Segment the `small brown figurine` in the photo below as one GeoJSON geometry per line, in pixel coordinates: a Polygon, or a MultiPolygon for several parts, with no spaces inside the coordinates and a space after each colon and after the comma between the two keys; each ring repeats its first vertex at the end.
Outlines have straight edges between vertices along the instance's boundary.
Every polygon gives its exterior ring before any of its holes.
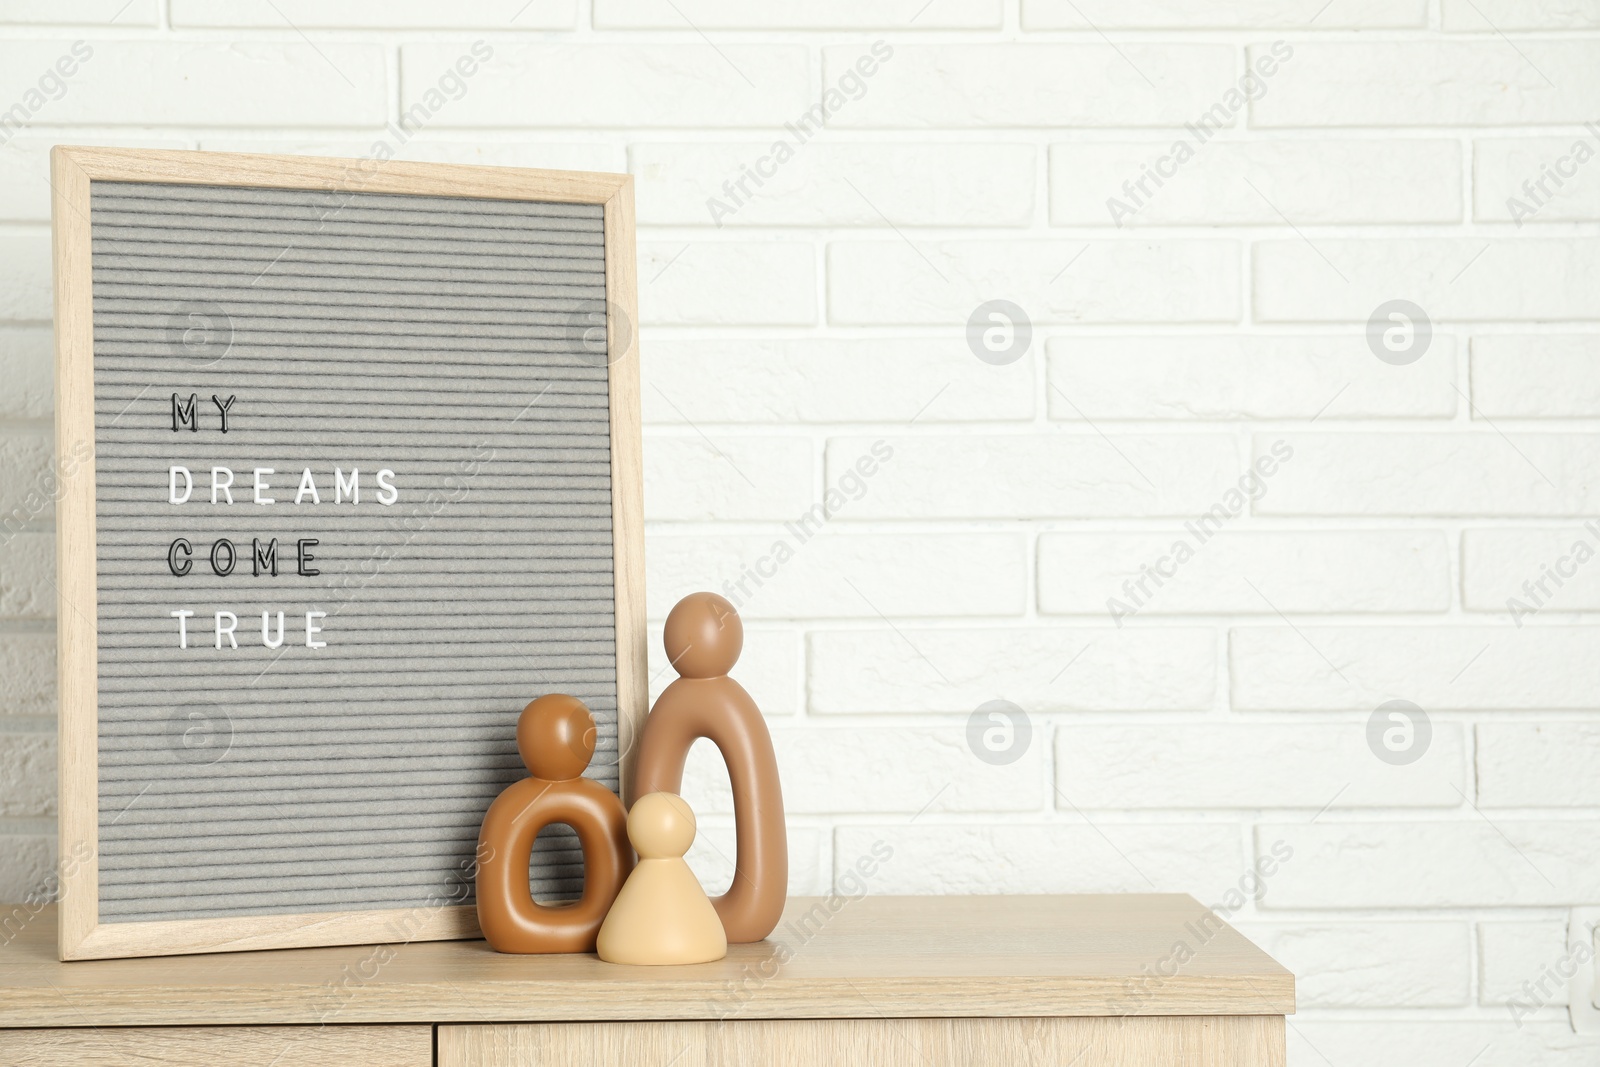
{"type": "Polygon", "coordinates": [[[634,774],[634,797],[660,792],[678,794],[689,750],[697,738],[708,738],[719,748],[730,776],[736,821],[735,875],[728,893],[712,900],[731,944],[760,941],[776,927],[787,895],[786,829],[776,761],[769,731],[757,706],[745,690],[728,676],[742,650],[743,625],[731,603],[717,594],[702,592],[682,598],[665,622],[664,647],[679,676],[659,697],[643,726],[634,774]]]}
{"type": "Polygon", "coordinates": [[[490,806],[481,825],[479,845],[480,864],[477,879],[477,914],[484,936],[496,951],[511,953],[591,952],[603,920],[632,867],[633,859],[626,835],[626,815],[619,798],[604,787],[582,776],[594,753],[596,727],[585,704],[570,696],[552,693],[530,702],[519,716],[516,734],[518,750],[532,777],[509,785],[490,806]],[[529,881],[531,851],[538,831],[555,822],[575,828],[584,856],[584,888],[580,900],[552,907],[533,901],[529,881]]]}
{"type": "Polygon", "coordinates": [[[727,941],[723,925],[705,892],[682,856],[694,841],[697,826],[692,810],[682,798],[672,793],[654,793],[638,798],[628,816],[627,831],[640,859],[612,906],[600,930],[596,948],[601,959],[611,963],[641,965],[694,964],[715,961],[727,955],[727,941]]]}

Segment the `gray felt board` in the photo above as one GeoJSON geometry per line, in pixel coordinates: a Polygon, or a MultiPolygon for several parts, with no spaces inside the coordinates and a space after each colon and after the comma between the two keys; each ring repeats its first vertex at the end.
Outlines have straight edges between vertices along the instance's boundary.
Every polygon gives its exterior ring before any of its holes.
{"type": "MultiPolygon", "coordinates": [[[[472,859],[483,811],[503,787],[526,774],[514,746],[515,719],[528,699],[566,691],[587,702],[600,727],[592,777],[616,789],[617,689],[602,207],[593,205],[95,181],[92,196],[96,504],[100,921],[109,922],[425,907],[470,900],[472,859]],[[211,548],[220,538],[237,547],[231,575],[214,574],[211,548]],[[173,465],[192,472],[190,498],[173,504],[173,465]],[[212,467],[231,469],[233,504],[213,488],[212,467]],[[336,491],[336,472],[359,472],[359,499],[336,491]],[[254,555],[277,538],[276,577],[254,555]],[[237,616],[234,638],[217,636],[216,612],[237,616]],[[172,611],[188,611],[186,649],[172,611]],[[307,467],[321,503],[299,486],[307,467]],[[255,500],[256,467],[268,488],[255,500]],[[181,536],[193,551],[168,552],[181,536]]],[[[570,831],[552,827],[537,844],[530,883],[539,899],[573,897],[581,890],[581,857],[570,831]]]]}

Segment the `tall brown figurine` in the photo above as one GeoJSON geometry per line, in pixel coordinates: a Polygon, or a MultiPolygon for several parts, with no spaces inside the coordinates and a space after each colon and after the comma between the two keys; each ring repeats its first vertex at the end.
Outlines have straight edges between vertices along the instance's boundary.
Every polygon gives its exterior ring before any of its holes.
{"type": "Polygon", "coordinates": [[[665,622],[664,647],[680,677],[670,684],[657,700],[643,727],[635,768],[633,797],[659,792],[679,793],[688,752],[697,738],[708,738],[718,747],[729,771],[737,827],[735,872],[730,891],[712,901],[731,944],[760,941],[775,928],[786,900],[788,864],[785,821],[778,772],[770,734],[757,706],[745,690],[728,676],[743,649],[743,625],[731,602],[716,594],[704,592],[682,598],[665,622]]]}
{"type": "Polygon", "coordinates": [[[544,953],[593,951],[600,927],[634,863],[626,832],[626,814],[618,797],[601,785],[581,776],[595,753],[595,721],[583,703],[571,696],[551,693],[529,703],[519,717],[516,734],[518,750],[532,777],[511,784],[490,805],[480,830],[476,912],[485,938],[495,950],[510,953],[544,953]],[[531,851],[539,830],[553,823],[568,824],[576,830],[584,856],[584,890],[578,902],[543,906],[532,899],[529,878],[531,851]]]}

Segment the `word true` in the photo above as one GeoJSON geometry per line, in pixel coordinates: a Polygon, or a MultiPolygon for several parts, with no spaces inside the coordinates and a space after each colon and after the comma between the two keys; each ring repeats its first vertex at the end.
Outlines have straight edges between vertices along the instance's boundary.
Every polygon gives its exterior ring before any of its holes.
{"type": "Polygon", "coordinates": [[[724,580],[723,590],[728,600],[738,609],[786,564],[832,518],[849,503],[860,500],[868,491],[868,482],[894,454],[893,446],[880,439],[836,480],[836,484],[829,488],[820,504],[814,504],[797,518],[784,524],[784,529],[793,539],[786,537],[774,541],[767,552],[745,567],[737,580],[724,580]]]}
{"type": "Polygon", "coordinates": [[[94,54],[92,46],[82,39],[72,43],[68,52],[62,55],[36,79],[36,83],[25,90],[18,102],[0,114],[0,145],[6,144],[18,133],[50,102],[63,98],[69,90],[68,82],[94,54]]]}
{"type": "Polygon", "coordinates": [[[1192,122],[1184,123],[1191,139],[1181,138],[1173,143],[1169,152],[1143,167],[1138,178],[1125,181],[1121,189],[1127,200],[1114,196],[1108,197],[1106,204],[1111,220],[1119,227],[1149,204],[1157,191],[1216,134],[1227,127],[1248,102],[1261,99],[1268,90],[1267,80],[1277,72],[1280,62],[1287,62],[1293,55],[1293,46],[1279,39],[1270,46],[1271,55],[1263,54],[1256,58],[1253,70],[1248,69],[1235,86],[1228,89],[1219,100],[1192,122]]]}
{"type": "Polygon", "coordinates": [[[1523,582],[1521,592],[1531,604],[1514,596],[1507,598],[1507,609],[1516,627],[1521,628],[1526,618],[1538,613],[1554,595],[1551,584],[1558,589],[1577,574],[1577,570],[1595,557],[1600,540],[1600,521],[1590,519],[1582,529],[1591,537],[1575,541],[1567,552],[1551,563],[1542,563],[1540,576],[1523,582]]]}
{"type": "MultiPolygon", "coordinates": [[[[335,467],[331,479],[324,475],[323,485],[331,494],[333,503],[360,504],[360,469],[352,468],[347,478],[342,468],[335,467]]],[[[180,506],[189,502],[195,487],[194,477],[189,468],[174,464],[169,470],[169,503],[180,506]]],[[[211,467],[210,472],[210,503],[234,504],[235,471],[227,467],[211,467]]],[[[278,503],[278,498],[266,495],[273,487],[268,478],[278,472],[272,467],[254,467],[251,473],[250,493],[254,504],[266,506],[278,503]]],[[[377,487],[374,498],[379,505],[392,506],[399,498],[399,492],[393,482],[395,471],[386,468],[378,470],[373,479],[377,487]]],[[[303,468],[293,502],[297,505],[304,503],[322,504],[322,493],[311,468],[303,468]]]]}
{"type": "Polygon", "coordinates": [[[721,187],[726,200],[713,196],[707,198],[706,206],[712,220],[720,229],[724,219],[733,215],[753,197],[751,183],[758,189],[778,173],[779,168],[794,158],[797,149],[805,144],[826,125],[829,118],[841,110],[847,102],[862,99],[868,88],[867,82],[893,55],[893,47],[880,39],[872,44],[869,55],[861,55],[852,67],[839,77],[835,85],[825,89],[820,100],[795,120],[784,124],[784,128],[790,136],[773,142],[767,153],[757,158],[753,164],[741,164],[739,177],[725,180],[721,187]]]}
{"type": "Polygon", "coordinates": [[[1110,596],[1106,603],[1108,614],[1120,629],[1123,619],[1137,613],[1154,598],[1155,592],[1176,576],[1179,568],[1195,557],[1199,549],[1229,522],[1243,512],[1249,503],[1265,495],[1269,480],[1294,454],[1293,447],[1281,439],[1271,446],[1271,454],[1259,456],[1238,480],[1237,485],[1225,491],[1221,499],[1203,514],[1185,522],[1184,529],[1188,536],[1181,536],[1173,542],[1168,552],[1141,567],[1138,577],[1125,580],[1122,586],[1122,598],[1110,596]]]}
{"type": "Polygon", "coordinates": [[[1594,142],[1581,138],[1574,141],[1566,153],[1549,162],[1542,162],[1538,178],[1524,180],[1520,188],[1526,200],[1514,196],[1508,197],[1506,206],[1510,216],[1518,228],[1535,215],[1553,199],[1557,191],[1565,187],[1567,179],[1575,178],[1580,168],[1596,156],[1600,149],[1600,125],[1591,120],[1584,125],[1595,137],[1594,142]]]}
{"type": "MultiPolygon", "coordinates": [[[[214,647],[220,651],[225,636],[232,649],[239,649],[239,644],[236,635],[239,619],[235,612],[221,610],[214,612],[214,647]]],[[[261,612],[261,642],[264,648],[275,649],[282,647],[285,640],[285,617],[282,611],[277,612],[275,637],[270,631],[270,611],[261,612]]],[[[323,631],[316,621],[327,617],[327,612],[313,610],[305,612],[304,631],[305,648],[318,649],[327,647],[327,643],[315,639],[323,631]]],[[[179,648],[188,648],[188,620],[197,614],[191,609],[179,609],[169,613],[178,623],[179,648]]]]}

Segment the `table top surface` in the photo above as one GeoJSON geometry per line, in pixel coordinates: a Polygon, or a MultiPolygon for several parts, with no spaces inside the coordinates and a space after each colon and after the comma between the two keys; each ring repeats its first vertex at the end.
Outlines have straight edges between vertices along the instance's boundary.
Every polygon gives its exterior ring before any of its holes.
{"type": "Polygon", "coordinates": [[[479,939],[59,963],[54,908],[40,909],[18,927],[15,912],[0,933],[0,1027],[159,1025],[535,1022],[588,1020],[1159,1015],[1280,1015],[1294,1012],[1294,975],[1188,895],[1135,895],[793,898],[769,940],[731,947],[725,960],[696,966],[634,967],[606,964],[591,954],[499,955],[479,939]]]}

